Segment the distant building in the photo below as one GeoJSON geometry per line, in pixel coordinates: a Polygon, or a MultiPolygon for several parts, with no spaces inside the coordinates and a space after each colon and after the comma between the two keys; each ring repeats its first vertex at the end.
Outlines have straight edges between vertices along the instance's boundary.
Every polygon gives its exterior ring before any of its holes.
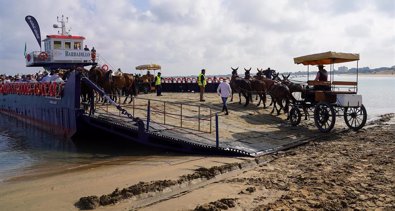
{"type": "Polygon", "coordinates": [[[338,69],[339,72],[348,72],[348,67],[344,66],[340,66],[338,69]]]}

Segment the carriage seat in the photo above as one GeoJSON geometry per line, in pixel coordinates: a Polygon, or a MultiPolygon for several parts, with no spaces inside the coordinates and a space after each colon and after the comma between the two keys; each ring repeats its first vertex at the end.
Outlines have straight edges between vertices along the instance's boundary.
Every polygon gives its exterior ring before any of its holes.
{"type": "Polygon", "coordinates": [[[309,99],[311,102],[314,98],[314,101],[318,102],[322,102],[322,101],[331,103],[336,102],[336,96],[339,94],[356,94],[357,92],[357,82],[345,81],[331,81],[333,82],[327,81],[308,81],[307,83],[308,85],[317,86],[325,86],[331,89],[327,90],[324,90],[308,89],[306,95],[306,96],[310,97],[309,99]]]}
{"type": "Polygon", "coordinates": [[[331,81],[333,82],[327,81],[308,81],[307,83],[308,85],[317,86],[325,86],[330,87],[330,90],[322,90],[325,92],[330,92],[336,94],[356,94],[356,93],[358,82],[350,81],[331,81]]]}

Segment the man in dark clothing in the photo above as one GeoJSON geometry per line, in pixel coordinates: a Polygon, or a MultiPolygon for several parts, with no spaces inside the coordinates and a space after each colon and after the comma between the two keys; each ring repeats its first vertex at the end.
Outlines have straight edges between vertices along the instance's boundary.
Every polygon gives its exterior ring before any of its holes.
{"type": "MultiPolygon", "coordinates": [[[[320,64],[322,65],[318,65],[318,68],[319,70],[316,75],[315,81],[328,81],[328,72],[324,69],[324,65],[320,64]]],[[[329,91],[331,89],[330,86],[324,85],[318,85],[314,86],[314,89],[317,90],[329,91]]]]}
{"type": "Polygon", "coordinates": [[[157,75],[155,78],[155,85],[157,93],[157,96],[162,96],[161,91],[162,91],[161,80],[161,74],[159,71],[157,75]]]}
{"type": "Polygon", "coordinates": [[[93,47],[91,51],[91,56],[92,62],[95,62],[96,58],[96,51],[94,47],[93,47]]]}
{"type": "Polygon", "coordinates": [[[200,74],[198,76],[198,84],[200,92],[200,101],[204,102],[205,101],[204,98],[205,87],[207,83],[206,81],[205,74],[205,69],[202,69],[200,74]]]}
{"type": "Polygon", "coordinates": [[[265,77],[268,79],[272,79],[272,73],[273,73],[271,69],[270,70],[270,66],[265,72],[265,77]]]}
{"type": "Polygon", "coordinates": [[[324,65],[318,65],[319,71],[317,72],[315,80],[318,81],[327,81],[328,79],[328,74],[326,70],[324,69],[324,65]]]}

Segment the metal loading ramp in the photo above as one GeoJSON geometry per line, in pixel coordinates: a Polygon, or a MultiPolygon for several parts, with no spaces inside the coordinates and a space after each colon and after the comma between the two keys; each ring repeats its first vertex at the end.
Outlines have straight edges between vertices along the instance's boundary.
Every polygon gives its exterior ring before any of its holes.
{"type": "Polygon", "coordinates": [[[114,135],[120,136],[131,141],[149,146],[190,153],[222,155],[257,156],[282,150],[302,144],[313,138],[322,135],[315,130],[313,126],[307,124],[302,127],[292,127],[286,120],[286,115],[277,116],[271,115],[268,109],[258,108],[254,105],[245,108],[237,103],[228,104],[232,115],[226,116],[218,112],[221,107],[218,98],[215,94],[207,94],[205,103],[201,104],[197,101],[191,101],[191,93],[165,93],[166,99],[159,99],[153,94],[142,95],[134,99],[132,104],[118,104],[110,100],[109,96],[105,97],[110,103],[97,102],[93,105],[95,112],[86,111],[83,118],[85,123],[114,135]],[[219,115],[216,121],[216,114],[219,115]]]}

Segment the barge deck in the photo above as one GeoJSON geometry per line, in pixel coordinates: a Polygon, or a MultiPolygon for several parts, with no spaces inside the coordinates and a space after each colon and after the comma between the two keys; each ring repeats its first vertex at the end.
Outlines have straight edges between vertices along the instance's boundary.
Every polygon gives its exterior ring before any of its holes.
{"type": "Polygon", "coordinates": [[[220,110],[222,106],[216,94],[207,92],[205,102],[199,102],[198,93],[163,93],[164,96],[158,97],[154,94],[139,95],[131,104],[120,104],[127,112],[142,120],[144,127],[144,131],[140,131],[136,123],[123,115],[116,107],[101,103],[95,103],[95,113],[91,116],[85,115],[86,120],[96,127],[109,132],[119,134],[126,139],[130,138],[142,144],[174,150],[196,153],[205,153],[223,155],[234,155],[257,156],[282,150],[303,144],[312,139],[323,135],[317,132],[312,124],[307,122],[304,126],[294,127],[289,124],[284,114],[277,116],[270,114],[271,109],[264,109],[253,104],[245,108],[237,102],[229,102],[230,115],[224,115],[220,110]]]}

